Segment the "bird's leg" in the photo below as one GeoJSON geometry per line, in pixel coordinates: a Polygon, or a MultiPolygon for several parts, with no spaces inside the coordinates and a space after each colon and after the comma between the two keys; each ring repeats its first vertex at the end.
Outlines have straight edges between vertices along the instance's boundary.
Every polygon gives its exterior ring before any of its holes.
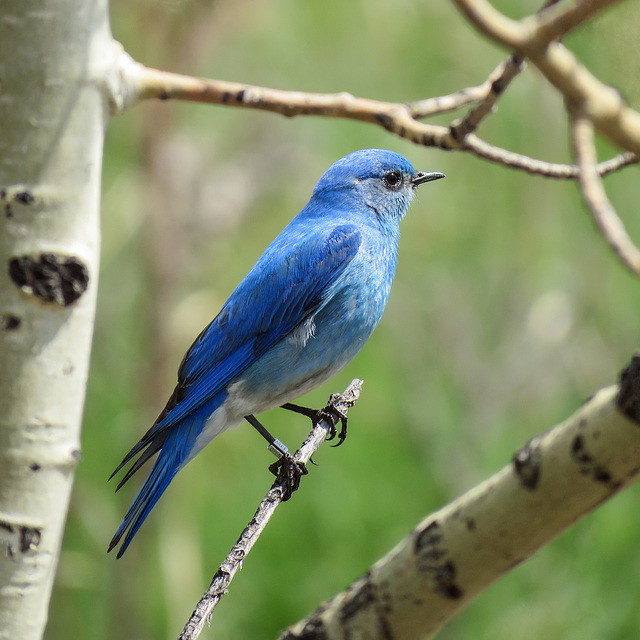
{"type": "Polygon", "coordinates": [[[252,415],[245,416],[245,420],[250,424],[266,439],[269,444],[268,448],[278,459],[276,462],[269,466],[269,470],[275,475],[277,480],[282,484],[283,490],[283,495],[282,500],[286,502],[299,487],[301,477],[308,474],[305,464],[294,460],[286,446],[278,439],[271,435],[267,429],[252,415]]]}
{"type": "Polygon", "coordinates": [[[342,444],[346,438],[347,432],[347,417],[343,412],[336,408],[332,402],[333,395],[324,409],[312,409],[289,403],[281,405],[282,408],[307,416],[312,422],[314,427],[323,419],[327,419],[329,426],[329,434],[326,439],[331,440],[338,436],[338,442],[334,446],[338,446],[342,444]],[[339,433],[337,432],[336,427],[338,419],[342,425],[339,433]]]}
{"type": "Polygon", "coordinates": [[[245,420],[255,428],[265,439],[268,443],[268,448],[277,458],[282,459],[283,457],[290,456],[288,448],[278,439],[271,435],[269,431],[252,415],[245,416],[245,420]]]}

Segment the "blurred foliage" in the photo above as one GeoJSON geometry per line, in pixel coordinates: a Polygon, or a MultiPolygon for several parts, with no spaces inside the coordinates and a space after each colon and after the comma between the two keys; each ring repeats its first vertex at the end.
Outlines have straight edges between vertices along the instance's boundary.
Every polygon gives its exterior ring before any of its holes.
{"type": "MultiPolygon", "coordinates": [[[[143,477],[137,477],[115,496],[105,479],[157,415],[172,388],[181,355],[274,236],[305,203],[316,180],[334,160],[360,147],[387,147],[406,155],[419,170],[444,170],[448,179],[422,188],[404,223],[397,275],[386,315],[367,347],[343,373],[304,400],[317,407],[356,376],[365,379],[363,396],[350,415],[350,436],[342,448],[321,450],[300,492],[280,509],[221,603],[204,638],[270,638],[346,586],[402,538],[419,519],[499,469],[528,438],[570,415],[585,397],[614,380],[638,344],[639,287],[596,233],[574,184],[532,177],[464,155],[413,146],[369,125],[318,118],[285,119],[269,114],[190,104],[145,104],[110,123],[104,170],[104,240],[99,305],[80,463],[46,638],[155,639],[176,637],[205,587],[272,481],[266,466],[272,461],[263,441],[248,426],[223,435],[177,477],[121,561],[104,551],[143,477]]],[[[440,95],[481,82],[505,54],[475,33],[447,2],[314,0],[112,0],[113,33],[133,56],[146,64],[180,72],[289,89],[335,92],[399,101],[440,95]]],[[[440,633],[439,638],[635,640],[640,632],[640,513],[637,487],[611,501],[491,588],[440,633]]],[[[560,99],[535,72],[518,77],[480,133],[494,143],[548,160],[569,161],[567,126],[560,99]]],[[[610,11],[566,40],[594,72],[619,88],[637,109],[640,105],[639,5],[629,2],[610,11]]],[[[610,194],[636,240],[640,236],[637,202],[638,167],[606,179],[610,194]]],[[[310,426],[299,416],[276,410],[263,421],[294,449],[310,426]]],[[[502,0],[495,5],[516,18],[537,9],[535,1],[502,0]]]]}

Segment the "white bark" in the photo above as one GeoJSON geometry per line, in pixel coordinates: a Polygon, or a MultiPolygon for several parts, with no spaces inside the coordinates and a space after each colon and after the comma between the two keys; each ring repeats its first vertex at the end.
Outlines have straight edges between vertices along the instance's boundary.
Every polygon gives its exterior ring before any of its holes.
{"type": "Polygon", "coordinates": [[[3,0],[0,6],[0,639],[34,639],[42,636],[70,496],[74,469],[79,458],[79,439],[96,299],[99,255],[99,203],[104,129],[108,113],[103,78],[117,52],[109,32],[107,0],[3,0]]]}

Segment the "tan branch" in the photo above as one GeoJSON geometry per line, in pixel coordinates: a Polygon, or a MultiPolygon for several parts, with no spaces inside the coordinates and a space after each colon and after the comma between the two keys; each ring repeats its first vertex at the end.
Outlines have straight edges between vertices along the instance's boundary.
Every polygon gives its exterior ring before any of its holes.
{"type": "Polygon", "coordinates": [[[492,108],[496,100],[512,80],[522,69],[521,64],[517,59],[511,57],[499,63],[483,84],[473,87],[468,87],[452,94],[408,103],[410,115],[416,119],[421,119],[435,115],[440,114],[458,109],[469,104],[479,103],[477,109],[484,103],[490,102],[488,112],[492,108]]]}
{"type": "MultiPolygon", "coordinates": [[[[452,110],[473,102],[484,101],[491,107],[504,84],[514,77],[517,70],[507,62],[501,63],[484,84],[445,96],[409,103],[394,103],[355,97],[347,93],[325,94],[288,91],[224,81],[201,79],[149,68],[136,62],[123,52],[119,63],[118,83],[112,82],[112,111],[118,114],[142,99],[178,99],[243,108],[257,109],[287,116],[310,115],[350,119],[367,122],[384,128],[395,135],[423,146],[432,146],[448,150],[468,151],[486,160],[541,176],[566,179],[577,179],[577,167],[537,160],[489,144],[472,135],[457,139],[450,127],[426,124],[417,120],[423,117],[452,110]]],[[[601,175],[620,169],[636,161],[626,156],[624,161],[611,163],[601,175]]],[[[479,113],[470,118],[479,123],[479,113]]]]}
{"type": "MultiPolygon", "coordinates": [[[[579,171],[577,165],[548,162],[536,159],[492,145],[473,134],[468,134],[464,140],[464,148],[479,157],[506,167],[522,170],[531,174],[556,179],[578,179],[579,171]]],[[[630,152],[626,152],[596,165],[596,171],[601,178],[625,167],[638,163],[638,156],[630,152]]]]}
{"type": "Polygon", "coordinates": [[[596,128],[611,140],[623,148],[640,156],[640,113],[628,107],[618,92],[598,79],[577,60],[574,54],[557,41],[548,42],[550,37],[561,34],[563,28],[569,28],[613,3],[613,0],[591,0],[579,3],[580,8],[564,9],[551,8],[543,12],[554,11],[552,18],[546,21],[538,16],[532,16],[520,22],[507,18],[492,7],[488,0],[452,0],[477,29],[505,47],[530,60],[555,87],[561,92],[572,109],[592,121],[596,128]]]}
{"type": "Polygon", "coordinates": [[[601,179],[597,169],[597,159],[595,147],[593,124],[586,118],[578,116],[573,119],[572,128],[572,138],[574,150],[579,169],[579,179],[582,193],[598,227],[606,240],[627,267],[636,275],[640,275],[640,251],[631,240],[623,224],[607,196],[601,179]]]}
{"type": "Polygon", "coordinates": [[[537,45],[550,42],[560,38],[573,29],[586,21],[596,13],[620,1],[621,0],[581,0],[581,1],[569,4],[552,3],[546,6],[536,14],[522,20],[522,24],[530,33],[529,37],[537,45]]]}
{"type": "Polygon", "coordinates": [[[484,35],[510,49],[519,50],[526,45],[529,36],[527,28],[518,21],[510,19],[497,10],[487,0],[454,0],[452,1],[468,20],[472,24],[484,35]]]}
{"type": "Polygon", "coordinates": [[[436,115],[454,111],[466,105],[475,103],[483,99],[486,95],[489,88],[487,82],[480,85],[472,87],[468,87],[448,95],[434,97],[407,103],[407,106],[412,117],[416,119],[422,119],[436,115]]]}
{"type": "Polygon", "coordinates": [[[521,72],[524,67],[523,61],[518,56],[511,56],[506,60],[502,62],[489,77],[486,83],[488,86],[485,97],[464,117],[451,123],[450,128],[451,135],[457,140],[462,140],[469,134],[476,130],[484,118],[492,113],[498,100],[513,79],[521,72]]]}
{"type": "Polygon", "coordinates": [[[601,390],[564,423],[533,439],[514,455],[512,462],[495,475],[417,525],[409,536],[344,592],[321,605],[312,615],[287,630],[279,640],[291,640],[314,637],[330,640],[387,640],[412,640],[429,638],[492,583],[525,560],[581,518],[636,480],[640,467],[640,357],[636,357],[623,374],[621,384],[601,390]]]}
{"type": "MultiPolygon", "coordinates": [[[[217,604],[226,592],[232,580],[261,534],[264,530],[279,504],[286,498],[283,479],[278,477],[258,507],[253,517],[214,576],[210,586],[202,597],[177,640],[195,640],[210,619],[217,604]]],[[[362,380],[354,379],[343,394],[333,394],[327,406],[328,416],[315,426],[293,458],[297,462],[306,464],[325,440],[332,424],[335,429],[338,414],[347,415],[348,409],[354,405],[361,392],[362,380]]]]}

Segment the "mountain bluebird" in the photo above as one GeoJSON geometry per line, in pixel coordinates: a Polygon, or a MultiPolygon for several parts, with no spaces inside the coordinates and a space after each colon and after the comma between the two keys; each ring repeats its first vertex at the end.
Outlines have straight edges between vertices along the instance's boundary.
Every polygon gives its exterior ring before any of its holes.
{"type": "Polygon", "coordinates": [[[116,557],[120,557],[176,473],[221,432],[247,421],[260,427],[253,415],[281,406],[297,410],[289,401],[317,387],[346,366],[363,347],[384,313],[396,267],[400,220],[404,217],[418,185],[444,177],[440,172],[416,172],[408,160],[392,151],[372,149],[353,152],[332,165],[317,184],[308,203],[274,240],[184,356],[178,371],[178,384],[155,423],[126,456],[114,473],[138,456],[117,489],[157,452],[157,459],[110,544],[109,552],[125,537],[116,557]]]}

